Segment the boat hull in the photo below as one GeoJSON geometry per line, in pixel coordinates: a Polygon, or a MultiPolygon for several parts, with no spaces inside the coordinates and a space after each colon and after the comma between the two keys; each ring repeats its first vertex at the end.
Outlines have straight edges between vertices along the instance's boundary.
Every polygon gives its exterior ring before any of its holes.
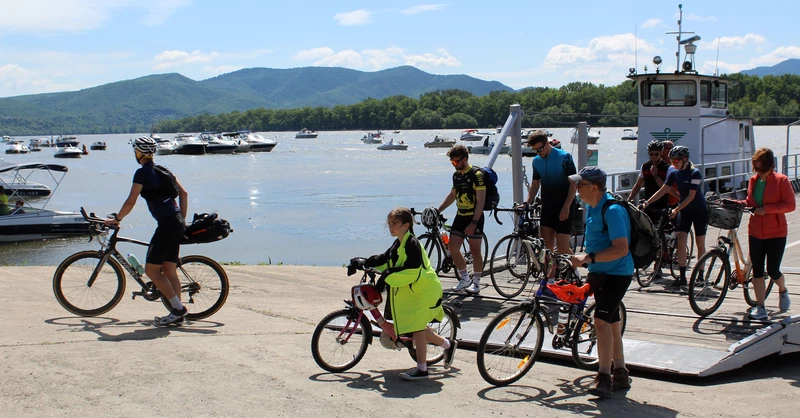
{"type": "Polygon", "coordinates": [[[278,144],[264,143],[256,143],[250,142],[250,146],[249,151],[252,152],[269,152],[278,144]]]}
{"type": "Polygon", "coordinates": [[[207,145],[205,149],[206,154],[232,154],[237,150],[237,145],[207,145]]]}
{"type": "Polygon", "coordinates": [[[17,242],[50,238],[91,235],[92,231],[89,223],[78,213],[57,213],[52,215],[35,213],[31,214],[23,214],[7,215],[0,218],[0,242],[17,242]]]}
{"type": "Polygon", "coordinates": [[[206,146],[202,144],[191,144],[187,145],[182,145],[177,148],[173,152],[174,154],[185,155],[202,155],[206,154],[206,146]]]}

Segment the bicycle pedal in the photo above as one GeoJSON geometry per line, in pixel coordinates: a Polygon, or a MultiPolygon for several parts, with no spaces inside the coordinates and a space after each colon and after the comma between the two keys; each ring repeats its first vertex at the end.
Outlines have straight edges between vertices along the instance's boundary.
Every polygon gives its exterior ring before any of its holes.
{"type": "Polygon", "coordinates": [[[135,300],[136,296],[140,296],[144,297],[145,296],[144,292],[132,292],[132,300],[135,300]]]}

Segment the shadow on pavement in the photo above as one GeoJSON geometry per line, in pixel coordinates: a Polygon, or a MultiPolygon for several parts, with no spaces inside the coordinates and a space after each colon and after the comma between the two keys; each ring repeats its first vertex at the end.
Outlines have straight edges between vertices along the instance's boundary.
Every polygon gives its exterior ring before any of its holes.
{"type": "Polygon", "coordinates": [[[320,382],[338,382],[345,383],[349,388],[373,391],[387,398],[401,398],[406,399],[419,397],[423,395],[441,393],[443,386],[442,380],[452,378],[459,372],[458,368],[453,367],[447,370],[435,367],[429,368],[430,376],[428,380],[408,381],[402,379],[399,374],[409,369],[393,369],[380,371],[370,370],[370,373],[354,372],[330,373],[320,373],[310,376],[309,380],[320,382]]]}
{"type": "Polygon", "coordinates": [[[152,320],[121,321],[115,318],[101,317],[84,318],[80,317],[61,317],[44,320],[45,323],[61,327],[58,331],[75,332],[88,332],[98,335],[98,341],[108,341],[113,342],[143,340],[150,340],[165,337],[173,332],[206,335],[218,334],[213,328],[224,326],[223,323],[202,320],[198,321],[185,321],[182,326],[155,327],[152,320]]]}
{"type": "Polygon", "coordinates": [[[596,398],[585,389],[593,379],[593,375],[586,375],[572,381],[562,380],[556,385],[559,389],[549,391],[528,385],[514,385],[503,387],[491,387],[478,392],[478,396],[483,399],[496,402],[515,403],[523,403],[532,402],[545,407],[587,416],[632,417],[646,416],[651,418],[660,417],[677,417],[678,412],[661,406],[637,402],[626,398],[624,391],[615,392],[611,398],[605,399],[596,398]],[[586,403],[590,400],[594,403],[586,403]]]}

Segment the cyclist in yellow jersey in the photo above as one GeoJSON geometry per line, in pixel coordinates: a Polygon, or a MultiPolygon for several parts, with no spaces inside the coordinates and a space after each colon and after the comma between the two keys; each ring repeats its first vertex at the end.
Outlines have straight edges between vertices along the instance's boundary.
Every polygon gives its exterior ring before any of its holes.
{"type": "Polygon", "coordinates": [[[438,209],[440,213],[456,201],[457,214],[452,223],[451,236],[448,247],[459,276],[459,283],[450,290],[457,291],[465,290],[472,294],[478,294],[480,290],[480,280],[483,267],[483,261],[481,252],[484,223],[483,211],[486,199],[486,180],[483,173],[480,169],[469,164],[469,152],[462,144],[454,147],[447,153],[456,171],[453,175],[453,186],[450,192],[438,209]],[[469,276],[465,259],[460,251],[465,237],[469,238],[470,251],[473,258],[473,277],[469,276]]]}

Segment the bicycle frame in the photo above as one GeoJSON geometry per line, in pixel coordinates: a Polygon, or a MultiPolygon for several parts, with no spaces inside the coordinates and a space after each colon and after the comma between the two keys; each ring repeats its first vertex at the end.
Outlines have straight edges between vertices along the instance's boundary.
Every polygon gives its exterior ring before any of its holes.
{"type": "Polygon", "coordinates": [[[106,244],[101,241],[101,251],[103,255],[91,275],[87,284],[91,288],[102,268],[111,256],[114,258],[142,288],[144,292],[134,292],[134,296],[142,296],[152,301],[161,297],[160,293],[155,286],[148,286],[144,281],[141,274],[132,266],[128,262],[116,248],[117,242],[126,242],[149,247],[149,243],[135,239],[118,236],[119,229],[114,229],[106,244]]]}
{"type": "Polygon", "coordinates": [[[717,248],[724,252],[729,259],[730,259],[732,253],[734,262],[736,277],[736,283],[731,283],[731,286],[742,285],[746,279],[746,273],[751,269],[751,262],[745,257],[738,238],[738,228],[729,230],[725,236],[718,237],[717,248]]]}

